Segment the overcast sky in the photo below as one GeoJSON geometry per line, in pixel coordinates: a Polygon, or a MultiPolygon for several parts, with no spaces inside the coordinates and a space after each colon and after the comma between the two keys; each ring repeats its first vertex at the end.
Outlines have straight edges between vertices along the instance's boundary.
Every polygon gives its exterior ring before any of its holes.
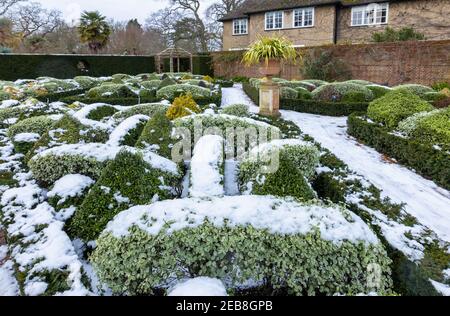
{"type": "MultiPolygon", "coordinates": [[[[44,7],[57,9],[63,12],[64,18],[69,22],[78,19],[82,11],[87,10],[97,10],[109,18],[113,18],[120,21],[126,21],[133,18],[137,18],[142,23],[144,23],[146,18],[153,12],[165,7],[170,2],[167,0],[33,0],[43,4],[44,7]]],[[[204,9],[212,0],[201,0],[204,9]]]]}

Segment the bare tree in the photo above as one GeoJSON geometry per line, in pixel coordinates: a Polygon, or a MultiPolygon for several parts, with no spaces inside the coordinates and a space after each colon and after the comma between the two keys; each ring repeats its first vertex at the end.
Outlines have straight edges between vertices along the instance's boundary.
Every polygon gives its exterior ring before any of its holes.
{"type": "Polygon", "coordinates": [[[243,4],[245,0],[221,0],[214,3],[208,7],[207,12],[207,16],[212,18],[213,19],[217,20],[233,11],[243,4]]]}
{"type": "Polygon", "coordinates": [[[9,13],[11,19],[14,23],[14,27],[17,32],[21,33],[23,38],[26,38],[38,34],[43,37],[51,33],[63,23],[62,14],[60,11],[54,10],[47,10],[39,3],[32,2],[24,5],[20,5],[9,13]]]}
{"type": "Polygon", "coordinates": [[[11,8],[20,2],[29,1],[27,0],[0,0],[0,16],[2,16],[6,14],[11,8]]]}

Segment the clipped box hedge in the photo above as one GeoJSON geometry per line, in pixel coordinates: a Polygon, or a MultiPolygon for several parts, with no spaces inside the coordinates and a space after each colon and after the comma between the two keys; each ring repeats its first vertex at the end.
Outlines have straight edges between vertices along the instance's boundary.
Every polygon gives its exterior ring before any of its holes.
{"type": "Polygon", "coordinates": [[[81,89],[77,89],[61,92],[51,93],[44,95],[36,97],[39,101],[44,102],[56,102],[68,97],[72,97],[76,98],[75,96],[85,93],[87,89],[79,88],[81,89]]]}
{"type": "MultiPolygon", "coordinates": [[[[369,104],[365,102],[357,103],[330,102],[302,99],[286,99],[282,98],[280,101],[280,109],[289,110],[306,113],[331,116],[347,116],[354,112],[366,112],[369,104]]],[[[259,91],[249,83],[243,83],[243,90],[255,104],[259,104],[259,91]]]]}
{"type": "Polygon", "coordinates": [[[394,135],[387,129],[379,125],[368,122],[360,116],[362,113],[354,113],[348,117],[348,134],[355,137],[366,144],[373,147],[378,151],[386,155],[395,159],[400,163],[415,170],[418,173],[426,178],[431,179],[446,189],[450,189],[450,155],[444,151],[436,149],[430,143],[422,143],[416,140],[406,138],[394,135]]]}

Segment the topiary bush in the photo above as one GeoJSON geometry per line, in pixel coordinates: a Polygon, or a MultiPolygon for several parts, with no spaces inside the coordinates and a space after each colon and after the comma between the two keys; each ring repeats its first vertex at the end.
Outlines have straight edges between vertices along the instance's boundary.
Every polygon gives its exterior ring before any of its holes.
{"type": "Polygon", "coordinates": [[[433,110],[433,108],[430,104],[411,92],[403,89],[397,89],[388,93],[384,96],[371,102],[369,105],[367,113],[368,117],[375,121],[384,125],[389,128],[396,128],[399,122],[416,113],[433,110]]]}
{"type": "Polygon", "coordinates": [[[119,146],[124,145],[133,147],[135,146],[145,126],[149,119],[149,117],[145,115],[139,115],[139,114],[128,118],[119,124],[111,133],[109,138],[108,143],[119,146]]]}
{"type": "Polygon", "coordinates": [[[249,117],[250,115],[249,109],[248,105],[242,104],[232,104],[234,105],[230,105],[220,110],[220,113],[223,114],[232,115],[240,117],[249,117]]]}
{"type": "Polygon", "coordinates": [[[176,197],[182,176],[176,169],[176,164],[166,159],[161,163],[162,158],[154,154],[147,159],[140,153],[134,153],[127,150],[122,150],[117,155],[114,160],[109,163],[96,183],[92,188],[75,214],[68,227],[69,234],[86,241],[95,240],[112,218],[121,211],[135,205],[142,205],[158,200],[162,200],[176,197]]]}
{"type": "Polygon", "coordinates": [[[315,146],[298,140],[276,140],[269,143],[263,144],[253,149],[250,153],[249,157],[242,161],[240,165],[239,176],[239,185],[240,191],[246,194],[286,196],[290,196],[305,200],[309,200],[315,198],[316,196],[308,181],[315,173],[315,169],[319,162],[319,152],[315,146]]]}
{"type": "Polygon", "coordinates": [[[371,90],[366,87],[359,84],[351,83],[331,83],[323,85],[319,87],[312,92],[312,98],[315,100],[327,102],[368,102],[373,100],[374,96],[371,90]]]}
{"type": "Polygon", "coordinates": [[[150,117],[154,115],[156,112],[162,111],[166,112],[169,106],[170,105],[159,103],[152,103],[148,104],[142,104],[129,107],[127,109],[119,111],[112,116],[112,120],[116,122],[121,122],[130,117],[137,115],[145,115],[150,117]]]}
{"type": "Polygon", "coordinates": [[[297,99],[298,95],[297,89],[296,91],[295,89],[288,87],[281,87],[280,90],[280,94],[281,98],[286,99],[297,99]]]}
{"type": "Polygon", "coordinates": [[[194,114],[201,113],[201,108],[197,104],[192,96],[190,92],[175,98],[172,104],[167,111],[166,116],[171,120],[194,114]]]}
{"type": "Polygon", "coordinates": [[[328,84],[328,82],[323,80],[315,79],[304,79],[306,80],[301,80],[301,82],[303,82],[314,85],[316,88],[323,85],[328,84]]]}
{"type": "Polygon", "coordinates": [[[74,77],[74,81],[78,83],[83,89],[90,89],[94,87],[99,84],[99,80],[97,78],[86,76],[76,76],[78,77],[74,77]]]}
{"type": "Polygon", "coordinates": [[[392,90],[391,88],[385,86],[374,84],[366,85],[366,87],[370,90],[371,90],[374,95],[374,99],[377,99],[383,96],[392,90]]]}
{"type": "Polygon", "coordinates": [[[308,100],[312,99],[312,93],[306,89],[300,87],[296,89],[298,95],[297,96],[299,99],[308,100]]]}
{"type": "Polygon", "coordinates": [[[426,93],[430,92],[434,92],[435,91],[431,88],[427,86],[416,84],[403,84],[405,85],[400,85],[393,88],[395,90],[405,90],[418,96],[422,98],[424,97],[426,93]]]}
{"type": "Polygon", "coordinates": [[[409,137],[414,138],[424,143],[428,143],[440,145],[446,149],[450,149],[450,108],[443,109],[435,110],[428,112],[421,112],[411,116],[399,123],[398,128],[399,130],[409,137]]]}
{"type": "Polygon", "coordinates": [[[21,121],[11,126],[8,130],[8,137],[12,138],[16,135],[22,133],[35,133],[41,135],[45,133],[55,122],[55,117],[47,116],[35,116],[21,121]]]}
{"type": "Polygon", "coordinates": [[[303,88],[311,92],[312,91],[317,87],[314,84],[302,81],[297,81],[293,80],[295,81],[283,81],[278,84],[282,87],[288,87],[293,89],[302,88],[303,88]]]}
{"type": "Polygon", "coordinates": [[[147,80],[149,81],[145,81],[141,82],[141,86],[147,89],[152,90],[157,90],[161,84],[163,82],[160,80],[147,80]]]}
{"type": "Polygon", "coordinates": [[[373,85],[373,83],[369,81],[365,80],[355,79],[353,80],[348,80],[343,82],[346,83],[350,83],[362,85],[364,86],[373,85]]]}
{"type": "Polygon", "coordinates": [[[390,261],[382,245],[359,217],[337,206],[313,205],[261,196],[231,197],[203,199],[186,199],[160,202],[147,206],[137,206],[117,215],[97,241],[97,247],[90,258],[100,279],[110,287],[114,294],[148,295],[167,290],[174,281],[189,277],[206,276],[220,279],[231,292],[236,293],[243,287],[253,291],[256,287],[264,289],[269,293],[284,293],[290,295],[323,295],[368,293],[375,290],[384,293],[389,292],[392,282],[390,278],[390,261]],[[379,279],[378,287],[374,289],[368,279],[368,273],[373,267],[377,267],[379,279]]]}
{"type": "Polygon", "coordinates": [[[172,158],[172,149],[174,141],[172,137],[173,124],[167,117],[164,111],[160,111],[155,113],[151,119],[147,122],[141,134],[136,143],[136,146],[140,148],[149,148],[156,153],[165,158],[170,159],[172,158]]]}
{"type": "MultiPolygon", "coordinates": [[[[107,117],[109,117],[115,114],[115,113],[119,111],[114,107],[110,105],[106,104],[100,104],[97,106],[93,107],[85,117],[87,119],[99,121],[107,117]]],[[[92,106],[94,105],[88,105],[89,106],[87,107],[92,106]]]]}
{"type": "Polygon", "coordinates": [[[177,96],[184,95],[189,93],[195,98],[207,98],[211,96],[211,92],[209,89],[197,86],[186,84],[179,84],[167,86],[158,90],[156,96],[161,99],[174,100],[177,96]]]}
{"type": "Polygon", "coordinates": [[[169,76],[166,76],[160,83],[158,87],[158,90],[164,88],[168,86],[176,85],[177,83],[178,82],[169,76]]]}
{"type": "Polygon", "coordinates": [[[122,84],[105,83],[97,87],[90,89],[86,94],[88,98],[105,98],[103,97],[112,98],[121,98],[136,97],[136,93],[133,92],[126,84],[122,84]]]}

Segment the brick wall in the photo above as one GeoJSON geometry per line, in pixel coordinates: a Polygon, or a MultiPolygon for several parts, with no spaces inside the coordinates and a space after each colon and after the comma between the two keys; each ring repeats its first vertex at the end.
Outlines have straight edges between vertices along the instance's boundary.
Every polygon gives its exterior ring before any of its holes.
{"type": "MultiPolygon", "coordinates": [[[[305,54],[316,53],[321,50],[330,50],[333,56],[341,59],[349,68],[353,79],[362,79],[381,84],[396,85],[404,83],[417,83],[429,85],[438,81],[450,81],[450,39],[440,41],[420,41],[393,43],[383,43],[348,45],[332,45],[299,49],[305,54]]],[[[237,76],[259,77],[258,67],[246,67],[242,65],[237,57],[232,61],[222,61],[225,52],[213,53],[215,76],[223,76],[229,78],[237,76]]],[[[283,64],[281,77],[288,79],[301,79],[300,65],[283,64]]]]}

